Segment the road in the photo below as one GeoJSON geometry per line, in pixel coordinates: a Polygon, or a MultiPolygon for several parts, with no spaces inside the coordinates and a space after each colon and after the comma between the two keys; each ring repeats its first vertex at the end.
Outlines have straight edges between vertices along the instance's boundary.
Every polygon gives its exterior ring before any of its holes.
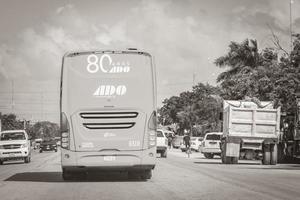
{"type": "Polygon", "coordinates": [[[147,181],[135,180],[128,180],[126,175],[122,174],[117,174],[101,175],[93,174],[88,176],[87,180],[79,180],[68,182],[64,182],[61,177],[60,160],[60,153],[48,152],[40,154],[36,152],[33,153],[32,162],[28,164],[20,162],[11,162],[0,166],[0,199],[3,200],[49,200],[57,200],[61,199],[68,200],[82,199],[86,200],[107,199],[126,199],[130,200],[141,199],[145,199],[166,200],[171,199],[204,200],[209,199],[213,200],[218,199],[226,200],[241,199],[245,200],[250,199],[268,199],[272,200],[279,199],[299,199],[300,195],[300,165],[292,164],[282,164],[275,166],[265,166],[261,165],[256,161],[243,161],[238,165],[223,165],[219,158],[211,159],[206,159],[199,153],[193,153],[191,157],[187,159],[187,155],[177,150],[171,150],[168,154],[168,158],[158,158],[156,167],[154,171],[152,179],[147,181]]]}

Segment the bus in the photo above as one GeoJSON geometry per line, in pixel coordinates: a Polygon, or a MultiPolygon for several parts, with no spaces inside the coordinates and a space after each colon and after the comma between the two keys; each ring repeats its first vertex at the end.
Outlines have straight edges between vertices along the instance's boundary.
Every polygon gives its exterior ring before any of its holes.
{"type": "Polygon", "coordinates": [[[128,49],[124,50],[107,50],[72,52],[66,53],[63,57],[61,72],[60,99],[61,156],[62,175],[64,180],[69,180],[79,174],[85,174],[90,171],[115,171],[128,173],[128,177],[138,177],[144,179],[150,179],[156,162],[156,127],[157,129],[156,104],[156,76],[153,56],[149,53],[135,49],[128,49]]]}

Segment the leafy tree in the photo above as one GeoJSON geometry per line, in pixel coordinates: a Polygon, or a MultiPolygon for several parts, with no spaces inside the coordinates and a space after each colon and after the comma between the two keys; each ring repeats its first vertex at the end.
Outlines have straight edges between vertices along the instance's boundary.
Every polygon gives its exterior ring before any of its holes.
{"type": "Polygon", "coordinates": [[[216,59],[215,64],[219,67],[228,67],[224,72],[219,75],[217,80],[220,84],[222,91],[221,96],[225,99],[241,100],[247,96],[259,98],[259,100],[274,101],[276,106],[281,105],[283,111],[295,112],[296,97],[300,90],[299,86],[300,86],[300,34],[296,34],[294,36],[293,51],[289,54],[280,46],[279,41],[275,42],[277,49],[271,48],[266,48],[261,51],[259,51],[256,40],[246,40],[241,43],[231,42],[229,46],[229,50],[227,54],[216,59]],[[284,51],[279,60],[278,58],[278,50],[284,51]]]}
{"type": "MultiPolygon", "coordinates": [[[[200,83],[193,87],[192,91],[186,91],[179,94],[179,96],[174,96],[168,99],[164,100],[162,108],[159,110],[160,116],[160,124],[167,125],[173,123],[178,124],[179,128],[179,132],[183,132],[184,129],[193,130],[193,127],[205,126],[209,125],[212,130],[219,130],[219,119],[220,106],[221,106],[219,94],[220,94],[220,88],[205,84],[200,83]]],[[[192,132],[198,132],[199,127],[198,129],[192,132]]]]}
{"type": "Polygon", "coordinates": [[[23,129],[24,127],[23,121],[17,120],[16,115],[14,114],[5,114],[1,116],[2,130],[12,130],[23,129]]]}
{"type": "Polygon", "coordinates": [[[29,130],[30,135],[31,133],[32,138],[40,138],[47,139],[52,138],[56,136],[59,136],[59,126],[55,123],[54,123],[47,121],[41,121],[43,122],[38,122],[33,125],[29,130]]]}

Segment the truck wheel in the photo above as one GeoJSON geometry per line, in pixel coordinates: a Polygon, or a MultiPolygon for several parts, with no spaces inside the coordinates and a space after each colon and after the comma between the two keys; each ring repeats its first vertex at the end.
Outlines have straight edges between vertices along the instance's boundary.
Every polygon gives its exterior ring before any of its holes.
{"type": "Polygon", "coordinates": [[[0,165],[3,165],[3,161],[1,159],[0,161],[0,165]]]}
{"type": "Polygon", "coordinates": [[[141,177],[143,180],[150,179],[151,179],[152,175],[152,170],[146,170],[146,171],[142,173],[141,177]]]}
{"type": "Polygon", "coordinates": [[[271,149],[271,157],[270,164],[272,165],[276,165],[277,163],[277,157],[278,149],[277,144],[272,144],[271,147],[270,151],[271,149]]]}
{"type": "Polygon", "coordinates": [[[167,156],[167,150],[163,150],[165,151],[161,152],[161,157],[166,158],[167,156]]]}
{"type": "Polygon", "coordinates": [[[262,164],[265,165],[270,165],[271,161],[271,157],[270,146],[269,144],[265,145],[264,144],[263,153],[263,157],[262,164]]]}
{"type": "Polygon", "coordinates": [[[232,157],[227,156],[223,156],[226,157],[224,159],[224,163],[227,164],[233,164],[232,161],[232,157]]]}
{"type": "Polygon", "coordinates": [[[231,163],[234,164],[238,164],[239,157],[231,157],[231,163]]]}

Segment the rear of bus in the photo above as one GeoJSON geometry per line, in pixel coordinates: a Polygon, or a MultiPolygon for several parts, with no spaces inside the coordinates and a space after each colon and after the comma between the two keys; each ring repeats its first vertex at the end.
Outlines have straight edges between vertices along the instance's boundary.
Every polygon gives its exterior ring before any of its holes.
{"type": "Polygon", "coordinates": [[[153,60],[149,53],[133,50],[125,50],[123,51],[103,51],[77,52],[69,53],[64,56],[61,74],[61,96],[60,100],[61,118],[61,135],[62,139],[61,146],[61,161],[64,179],[70,179],[76,171],[98,170],[123,171],[141,175],[141,177],[146,179],[151,178],[151,170],[154,169],[156,156],[156,81],[153,60]]]}

